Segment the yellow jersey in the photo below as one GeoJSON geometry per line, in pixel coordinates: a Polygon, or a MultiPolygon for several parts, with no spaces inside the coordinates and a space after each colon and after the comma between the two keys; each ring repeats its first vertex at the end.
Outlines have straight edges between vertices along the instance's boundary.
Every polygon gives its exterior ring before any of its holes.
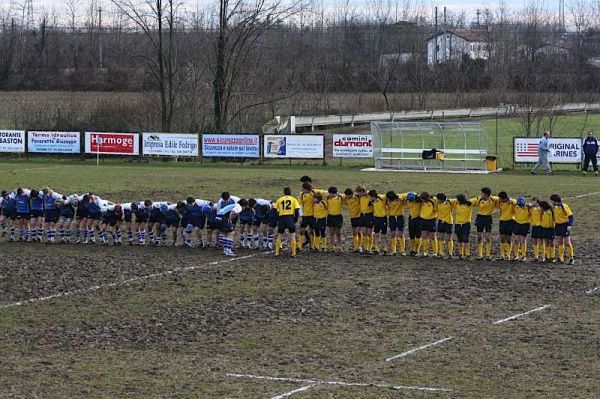
{"type": "Polygon", "coordinates": [[[542,208],[538,206],[533,206],[530,211],[530,215],[531,225],[534,226],[541,226],[542,224],[542,212],[543,214],[542,208]]]}
{"type": "Polygon", "coordinates": [[[360,210],[362,214],[372,214],[374,210],[369,198],[367,195],[361,195],[363,196],[359,196],[360,200],[360,210]]]}
{"type": "Polygon", "coordinates": [[[423,201],[421,203],[420,216],[422,219],[429,220],[435,219],[437,216],[437,203],[436,199],[429,199],[431,200],[423,201]]]}
{"type": "Polygon", "coordinates": [[[297,209],[300,209],[300,205],[297,199],[291,196],[285,195],[277,200],[274,205],[275,209],[277,209],[279,216],[284,216],[289,215],[294,216],[297,209]]]}
{"type": "Polygon", "coordinates": [[[344,202],[344,197],[340,195],[336,195],[334,196],[328,196],[326,199],[326,203],[328,211],[328,215],[335,216],[341,215],[344,202]]]}
{"type": "Polygon", "coordinates": [[[328,209],[326,204],[323,200],[319,202],[315,202],[313,206],[313,214],[316,219],[320,219],[327,218],[328,214],[328,209]]]}
{"type": "Polygon", "coordinates": [[[314,206],[314,194],[319,192],[325,197],[329,194],[323,190],[314,189],[306,193],[304,192],[301,193],[298,199],[302,207],[302,212],[303,216],[314,216],[313,210],[314,206]]]}
{"type": "Polygon", "coordinates": [[[461,204],[457,202],[455,206],[455,211],[456,215],[455,222],[457,224],[461,224],[471,223],[472,219],[472,209],[471,209],[473,205],[463,204],[461,204]]]}
{"type": "Polygon", "coordinates": [[[478,197],[471,198],[469,201],[473,204],[473,206],[477,208],[477,214],[484,216],[491,216],[494,212],[496,207],[499,200],[498,196],[491,196],[487,199],[485,199],[478,197]]]}
{"type": "Polygon", "coordinates": [[[407,206],[409,210],[409,216],[412,218],[416,218],[420,217],[421,213],[421,209],[422,203],[419,201],[407,201],[407,206]]]}
{"type": "Polygon", "coordinates": [[[560,224],[567,223],[569,219],[569,217],[573,215],[572,211],[568,205],[563,203],[563,204],[555,206],[553,210],[554,212],[555,223],[560,224]]]}
{"type": "Polygon", "coordinates": [[[406,204],[406,196],[402,197],[398,196],[398,199],[393,201],[388,200],[388,207],[389,215],[392,216],[403,216],[403,211],[406,204]]]}
{"type": "Polygon", "coordinates": [[[516,204],[516,200],[511,198],[510,198],[506,201],[500,201],[500,199],[497,203],[497,206],[500,210],[500,221],[509,221],[514,219],[514,216],[515,212],[514,208],[516,204]]]}
{"type": "Polygon", "coordinates": [[[531,211],[529,207],[527,206],[522,206],[516,205],[514,208],[514,219],[516,223],[523,224],[530,224],[531,222],[531,211]]]}
{"type": "Polygon", "coordinates": [[[554,216],[552,210],[549,210],[542,213],[542,224],[541,224],[543,228],[555,228],[555,221],[554,216]]]}
{"type": "Polygon", "coordinates": [[[349,212],[350,217],[352,218],[356,218],[360,217],[361,211],[360,197],[355,195],[354,195],[350,197],[345,197],[344,200],[349,212]]]}
{"type": "Polygon", "coordinates": [[[439,221],[450,224],[453,224],[454,222],[452,211],[455,207],[457,203],[455,199],[450,199],[443,202],[438,202],[437,207],[437,216],[439,221]]]}
{"type": "Polygon", "coordinates": [[[387,200],[385,195],[379,195],[376,199],[371,201],[373,205],[373,211],[374,217],[386,217],[387,215],[387,200]]]}

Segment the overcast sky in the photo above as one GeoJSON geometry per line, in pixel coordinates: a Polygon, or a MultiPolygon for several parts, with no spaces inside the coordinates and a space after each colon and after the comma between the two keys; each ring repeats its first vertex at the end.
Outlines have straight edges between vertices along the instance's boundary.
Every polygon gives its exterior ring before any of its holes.
{"type": "MultiPolygon", "coordinates": [[[[461,0],[449,0],[439,3],[429,0],[382,0],[389,1],[393,4],[397,1],[400,8],[408,1],[412,4],[422,4],[430,19],[433,15],[433,8],[437,5],[441,16],[444,5],[451,12],[465,11],[467,23],[476,19],[476,9],[497,9],[501,1],[461,0]]],[[[64,15],[67,8],[67,2],[73,1],[79,4],[81,9],[80,14],[84,15],[90,5],[90,0],[33,0],[34,12],[38,17],[44,14],[42,10],[46,10],[46,15],[64,15]]],[[[371,8],[373,3],[380,0],[316,0],[327,10],[333,10],[341,4],[350,3],[357,12],[371,8]]],[[[214,6],[218,0],[182,0],[188,9],[192,10],[214,6]]],[[[504,3],[512,13],[517,13],[524,9],[529,0],[505,0],[504,3]]],[[[0,0],[0,8],[6,9],[10,8],[14,10],[19,9],[26,0],[0,0]]],[[[534,0],[551,13],[555,13],[557,9],[559,0],[552,1],[544,0],[534,0]]],[[[111,4],[110,0],[95,0],[101,2],[104,9],[109,9],[111,4]]],[[[135,2],[144,0],[131,0],[135,2]]]]}

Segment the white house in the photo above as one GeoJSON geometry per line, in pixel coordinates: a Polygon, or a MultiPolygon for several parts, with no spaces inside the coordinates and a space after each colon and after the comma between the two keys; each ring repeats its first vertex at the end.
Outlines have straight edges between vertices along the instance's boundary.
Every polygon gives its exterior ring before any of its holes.
{"type": "Polygon", "coordinates": [[[451,61],[460,61],[464,55],[468,55],[472,59],[489,59],[489,51],[487,43],[486,32],[481,30],[459,29],[455,29],[442,32],[430,38],[427,42],[427,61],[429,68],[436,64],[445,63],[451,61]]]}

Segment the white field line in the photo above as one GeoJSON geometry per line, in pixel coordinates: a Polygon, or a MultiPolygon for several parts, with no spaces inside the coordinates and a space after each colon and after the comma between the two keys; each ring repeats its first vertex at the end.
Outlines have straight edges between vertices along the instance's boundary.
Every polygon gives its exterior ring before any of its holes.
{"type": "Polygon", "coordinates": [[[565,199],[575,199],[582,198],[590,196],[599,195],[600,193],[600,191],[596,191],[598,192],[594,192],[583,194],[570,197],[566,197],[565,199]]]}
{"type": "Polygon", "coordinates": [[[355,387],[367,387],[384,388],[398,390],[415,390],[433,392],[451,392],[451,389],[414,386],[410,386],[376,383],[362,383],[338,381],[330,381],[310,379],[304,379],[280,377],[262,376],[246,374],[227,373],[226,376],[237,378],[241,378],[262,380],[277,381],[290,382],[305,383],[317,385],[331,385],[355,387]]]}
{"type": "Polygon", "coordinates": [[[385,359],[385,361],[389,362],[395,359],[407,356],[418,351],[437,345],[441,344],[452,339],[454,337],[447,337],[437,341],[418,347],[410,350],[385,359]]]}
{"type": "Polygon", "coordinates": [[[26,305],[38,302],[48,301],[56,298],[65,297],[93,292],[101,289],[118,287],[119,286],[135,283],[150,279],[162,277],[174,274],[174,273],[191,271],[208,266],[215,266],[221,264],[229,263],[254,257],[261,254],[253,254],[244,256],[215,261],[205,264],[195,266],[181,267],[170,270],[132,278],[111,283],[103,284],[59,293],[43,297],[33,298],[0,306],[0,311],[13,307],[26,305]]]}
{"type": "Polygon", "coordinates": [[[600,290],[600,286],[596,287],[595,287],[585,292],[587,295],[588,293],[588,295],[600,290]]]}
{"type": "Polygon", "coordinates": [[[80,168],[80,166],[70,165],[57,165],[53,166],[49,165],[50,166],[43,167],[29,168],[19,169],[15,167],[18,172],[32,171],[43,170],[61,168],[80,168]]]}
{"type": "Polygon", "coordinates": [[[528,311],[523,313],[518,314],[493,322],[494,325],[499,324],[530,314],[534,312],[537,312],[549,307],[551,305],[545,305],[528,311]]]}
{"type": "Polygon", "coordinates": [[[316,384],[312,384],[294,390],[271,398],[272,399],[281,399],[289,397],[297,393],[305,391],[314,387],[315,385],[316,384]]]}

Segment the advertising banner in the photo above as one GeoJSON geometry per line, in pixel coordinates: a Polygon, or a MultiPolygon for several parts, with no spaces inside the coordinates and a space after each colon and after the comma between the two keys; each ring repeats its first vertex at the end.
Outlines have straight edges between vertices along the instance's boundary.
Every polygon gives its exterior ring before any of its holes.
{"type": "Polygon", "coordinates": [[[202,137],[202,155],[205,157],[230,157],[253,158],[259,158],[260,142],[258,135],[240,134],[204,134],[202,137]]]}
{"type": "MultiPolygon", "coordinates": [[[[580,163],[582,158],[582,142],[581,138],[549,138],[549,144],[550,152],[549,157],[549,161],[553,163],[580,163]]],[[[538,161],[538,150],[539,138],[514,138],[514,159],[515,163],[534,163],[538,161]]]]}
{"type": "Polygon", "coordinates": [[[80,154],[80,132],[46,131],[28,131],[28,152],[35,153],[51,153],[74,154],[80,154]]]}
{"type": "Polygon", "coordinates": [[[363,135],[357,134],[333,134],[333,158],[373,158],[373,146],[372,135],[368,134],[363,135]]]}
{"type": "Polygon", "coordinates": [[[142,149],[143,155],[181,156],[182,157],[187,157],[198,156],[198,134],[154,133],[143,133],[143,138],[142,149]]]}
{"type": "Polygon", "coordinates": [[[139,155],[139,135],[136,133],[118,133],[96,132],[85,132],[85,152],[89,154],[102,154],[125,155],[139,155]]]}
{"type": "Polygon", "coordinates": [[[25,152],[25,131],[15,130],[0,130],[0,152],[12,152],[21,153],[25,152]]]}
{"type": "Polygon", "coordinates": [[[323,136],[319,135],[264,135],[264,156],[267,158],[324,158],[324,141],[323,136]]]}

